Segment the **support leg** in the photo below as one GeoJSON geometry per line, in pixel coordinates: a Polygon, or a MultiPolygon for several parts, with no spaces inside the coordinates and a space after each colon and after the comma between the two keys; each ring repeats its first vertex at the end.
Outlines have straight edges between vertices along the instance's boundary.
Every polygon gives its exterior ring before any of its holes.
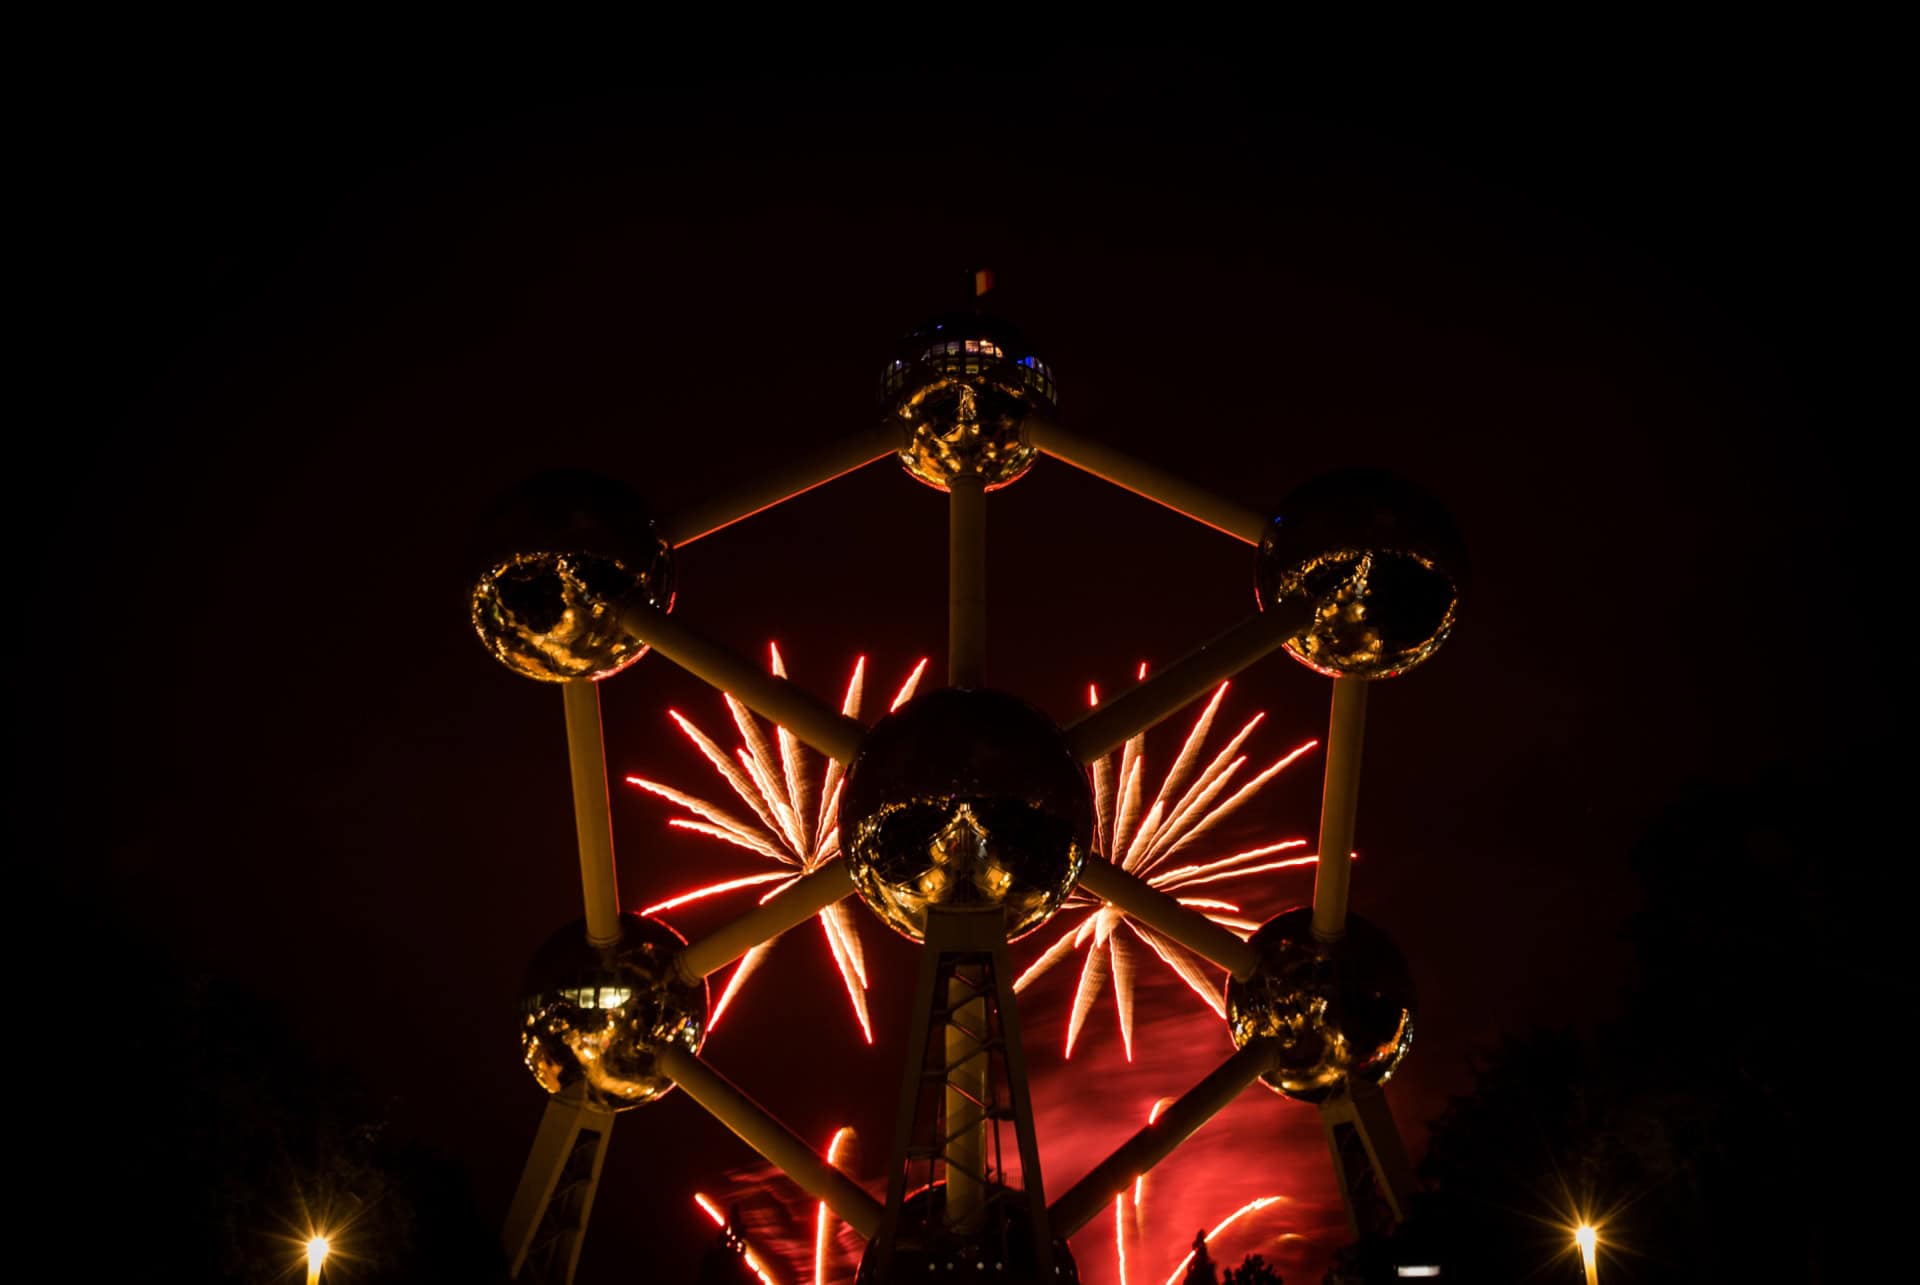
{"type": "Polygon", "coordinates": [[[511,1278],[546,1285],[565,1285],[573,1280],[604,1160],[614,1114],[585,1103],[556,1098],[548,1102],[527,1163],[509,1209],[502,1239],[511,1278]]]}
{"type": "Polygon", "coordinates": [[[1332,1098],[1318,1108],[1352,1232],[1358,1237],[1384,1237],[1406,1216],[1414,1184],[1405,1150],[1382,1091],[1376,1088],[1332,1098]]]}

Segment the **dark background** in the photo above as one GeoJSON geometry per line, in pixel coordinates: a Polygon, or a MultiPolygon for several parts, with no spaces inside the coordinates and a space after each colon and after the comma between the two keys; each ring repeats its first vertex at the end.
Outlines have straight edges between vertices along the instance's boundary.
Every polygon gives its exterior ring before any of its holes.
{"type": "MultiPolygon", "coordinates": [[[[1589,1029],[1617,1013],[1630,964],[1619,930],[1642,896],[1626,855],[1651,818],[1691,787],[1857,760],[1892,717],[1881,679],[1898,664],[1881,567],[1885,416],[1862,395],[1886,345],[1867,328],[1888,191],[1875,73],[1837,37],[1540,32],[1523,54],[1450,58],[1285,45],[1269,54],[1051,48],[856,59],[655,46],[631,68],[567,52],[264,38],[243,58],[178,31],[80,62],[29,132],[56,298],[37,318],[61,395],[16,428],[15,488],[35,571],[15,679],[30,756],[17,809],[50,882],[33,930],[77,931],[96,991],[53,1056],[108,1119],[82,1130],[140,1194],[230,1181],[204,1152],[183,1170],[165,1153],[210,1075],[185,1046],[261,1089],[223,1119],[240,1136],[273,1113],[274,1083],[329,1064],[488,1226],[498,1222],[541,1108],[513,1046],[518,977],[534,947],[579,908],[558,697],[490,663],[465,628],[460,550],[485,499],[537,468],[582,464],[628,480],[666,513],[864,422],[890,341],[921,317],[964,302],[970,268],[995,269],[994,308],[1028,331],[1058,371],[1068,423],[1253,506],[1341,463],[1390,465],[1447,499],[1473,548],[1476,589],[1458,636],[1428,668],[1373,693],[1354,903],[1405,946],[1422,988],[1422,1037],[1394,1092],[1413,1149],[1480,1047],[1534,1023],[1589,1029]],[[239,1018],[163,997],[173,977],[253,995],[239,1018]],[[275,1030],[274,1044],[206,1055],[206,1027],[275,1030]]],[[[991,507],[991,677],[1064,718],[1089,680],[1117,687],[1139,658],[1166,662],[1251,609],[1248,550],[1046,460],[991,507]]],[[[943,510],[938,496],[881,465],[685,551],[678,610],[707,633],[755,654],[777,636],[801,682],[831,693],[861,651],[884,686],[943,644],[943,510]]],[[[809,1138],[849,1120],[844,1102],[892,1094],[908,954],[868,925],[879,1049],[860,1046],[814,937],[753,989],[712,1057],[809,1138]]],[[[677,1099],[621,1120],[580,1279],[686,1279],[707,1235],[685,1192],[723,1190],[746,1150],[677,1099]]],[[[688,677],[649,659],[604,690],[611,768],[706,784],[661,714],[671,704],[718,730],[718,703],[688,677]]],[[[752,866],[663,831],[667,808],[622,789],[614,812],[629,905],[752,866]]],[[[1236,686],[1235,708],[1270,710],[1269,754],[1324,731],[1325,684],[1278,657],[1236,686]]],[[[1246,832],[1312,833],[1318,760],[1290,775],[1246,832]]],[[[1878,913],[1837,870],[1885,858],[1836,850],[1821,882],[1839,915],[1878,913]]],[[[1308,1146],[1275,1184],[1331,1198],[1308,1146]]],[[[1066,990],[1042,993],[1038,1027],[1056,1031],[1066,990]]]]}

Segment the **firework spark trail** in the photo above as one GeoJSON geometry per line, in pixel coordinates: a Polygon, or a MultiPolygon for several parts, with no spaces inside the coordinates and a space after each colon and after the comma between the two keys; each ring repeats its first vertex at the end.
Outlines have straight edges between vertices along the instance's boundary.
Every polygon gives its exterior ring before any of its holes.
{"type": "MultiPolygon", "coordinates": [[[[1266,717],[1263,711],[1253,715],[1201,766],[1230,682],[1223,682],[1211,693],[1157,787],[1150,787],[1144,731],[1091,765],[1098,855],[1244,938],[1259,926],[1241,914],[1240,903],[1191,892],[1198,887],[1312,864],[1313,857],[1265,860],[1280,852],[1306,846],[1304,838],[1264,844],[1229,855],[1168,865],[1169,859],[1195,845],[1319,743],[1310,739],[1234,788],[1248,759],[1241,749],[1266,717]]],[[[1076,890],[1065,909],[1083,912],[1014,982],[1017,993],[1079,949],[1086,951],[1067,1024],[1065,1055],[1070,1059],[1088,1018],[1110,978],[1127,1061],[1133,1058],[1135,955],[1127,936],[1143,942],[1216,1012],[1224,1013],[1223,996],[1187,951],[1113,907],[1076,890]]],[[[1088,706],[1099,705],[1099,688],[1088,685],[1088,706]]]]}
{"type": "MultiPolygon", "coordinates": [[[[1252,1200],[1235,1211],[1206,1234],[1203,1240],[1211,1242],[1231,1225],[1243,1217],[1278,1202],[1282,1198],[1278,1196],[1264,1196],[1252,1200]]],[[[1190,1250],[1167,1279],[1166,1285],[1177,1285],[1194,1257],[1195,1251],[1190,1250]]]]}
{"type": "MultiPolygon", "coordinates": [[[[740,1238],[742,1256],[747,1265],[765,1285],[779,1285],[762,1259],[746,1241],[745,1236],[736,1229],[736,1233],[740,1238]]],[[[694,1195],[695,1203],[722,1229],[726,1228],[727,1220],[713,1201],[704,1194],[696,1191],[694,1195]]]]}
{"type": "MultiPolygon", "coordinates": [[[[815,785],[804,745],[785,728],[774,724],[771,736],[753,714],[729,692],[722,699],[742,743],[730,754],[682,713],[669,709],[669,717],[754,817],[752,821],[717,804],[647,778],[627,776],[628,783],[663,799],[691,815],[672,818],[667,824],[779,863],[778,871],[718,881],[668,898],[642,912],[650,913],[765,884],[761,904],[841,854],[836,819],[845,774],[843,765],[829,758],[815,785]]],[[[866,1043],[874,1042],[866,998],[868,979],[863,945],[847,908],[836,902],[816,916],[866,1043]]],[[[772,943],[763,943],[747,953],[731,974],[708,1024],[711,1032],[748,977],[762,964],[772,943]]],[[[857,658],[840,705],[843,716],[857,719],[864,698],[866,657],[857,658]]],[[[929,660],[921,659],[895,694],[889,713],[913,697],[929,660]]],[[[768,662],[771,673],[786,679],[788,669],[777,643],[769,643],[768,662]]]]}
{"type": "MultiPolygon", "coordinates": [[[[1115,1197],[1114,1218],[1116,1260],[1120,1285],[1127,1285],[1127,1194],[1124,1190],[1115,1197]]],[[[1280,1201],[1282,1197],[1275,1195],[1259,1197],[1243,1205],[1204,1235],[1208,1243],[1241,1218],[1280,1201]]],[[[1132,1221],[1137,1238],[1144,1238],[1146,1231],[1144,1197],[1146,1172],[1136,1176],[1132,1191],[1132,1221]]],[[[1176,1100],[1171,1098],[1160,1098],[1153,1103],[1147,1118],[1148,1125],[1156,1123],[1162,1111],[1176,1100]]],[[[1170,1276],[1168,1285],[1174,1285],[1185,1272],[1194,1257],[1193,1251],[1189,1251],[1170,1276]]]]}
{"type": "MultiPolygon", "coordinates": [[[[829,1236],[831,1214],[828,1205],[823,1201],[817,1204],[814,1252],[814,1285],[824,1285],[826,1277],[826,1258],[829,1236]]],[[[843,1126],[833,1135],[826,1152],[827,1164],[837,1167],[843,1145],[855,1139],[855,1131],[849,1126],[843,1126]]]]}

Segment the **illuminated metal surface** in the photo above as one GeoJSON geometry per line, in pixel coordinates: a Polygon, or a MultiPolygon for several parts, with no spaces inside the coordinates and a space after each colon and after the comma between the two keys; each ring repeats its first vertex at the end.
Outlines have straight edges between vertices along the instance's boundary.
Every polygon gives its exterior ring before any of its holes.
{"type": "Polygon", "coordinates": [[[661,922],[628,911],[621,916],[622,941],[602,950],[587,944],[584,923],[569,924],[546,942],[530,964],[523,1002],[522,1048],[527,1068],[549,1094],[559,1095],[579,1084],[592,1104],[617,1111],[654,1101],[674,1086],[655,1065],[654,1047],[670,1043],[696,1053],[703,1040],[709,1011],[706,982],[686,983],[675,970],[674,958],[686,942],[675,930],[661,922]]]}
{"type": "Polygon", "coordinates": [[[605,678],[632,663],[645,653],[648,645],[621,621],[624,611],[640,605],[671,608],[674,579],[671,551],[638,496],[619,483],[581,471],[558,471],[533,477],[496,500],[482,520],[470,600],[470,620],[491,655],[518,674],[546,681],[605,678]]]}
{"type": "MultiPolygon", "coordinates": [[[[947,1229],[944,1216],[945,1184],[940,1182],[907,1196],[901,1222],[914,1231],[904,1233],[891,1251],[893,1260],[884,1274],[878,1268],[878,1243],[869,1245],[856,1276],[856,1285],[889,1285],[893,1282],[982,1281],[1014,1285],[1038,1284],[1031,1220],[1020,1192],[1003,1189],[989,1205],[995,1214],[981,1233],[970,1237],[947,1229]]],[[[1044,1279],[1064,1285],[1078,1283],[1077,1267],[1064,1239],[1054,1239],[1051,1252],[1051,1274],[1044,1279]]]]}
{"type": "Polygon", "coordinates": [[[1313,605],[1313,621],[1287,640],[1287,652],[1314,670],[1334,677],[1387,678],[1408,671],[1435,653],[1454,629],[1466,575],[1463,545],[1449,515],[1429,496],[1392,475],[1372,470],[1345,470],[1313,480],[1290,495],[1268,526],[1257,555],[1257,596],[1263,610],[1302,600],[1313,605]]]}
{"type": "Polygon", "coordinates": [[[1405,959],[1389,939],[1366,920],[1349,915],[1344,936],[1336,942],[1320,942],[1312,932],[1310,907],[1298,907],[1269,920],[1249,941],[1262,957],[1261,969],[1246,981],[1229,978],[1226,991],[1227,1022],[1235,1045],[1243,1047],[1258,1036],[1278,1040],[1275,1067],[1260,1077],[1270,1088],[1298,1100],[1320,1102],[1347,1085],[1370,1086],[1385,1082],[1410,1047],[1414,1028],[1414,994],[1405,959]]]}
{"type": "Polygon", "coordinates": [[[1050,719],[1015,697],[988,690],[941,689],[918,697],[874,725],[847,775],[838,816],[846,862],[860,897],[888,925],[914,941],[923,941],[928,907],[1002,907],[1008,940],[1032,930],[1057,911],[1077,881],[1091,844],[1094,808],[1088,779],[1050,719]]]}
{"type": "Polygon", "coordinates": [[[886,421],[903,431],[899,458],[912,477],[944,491],[950,479],[959,474],[978,474],[986,480],[988,491],[1009,484],[1027,471],[1038,454],[1026,431],[1030,416],[1050,413],[1058,406],[1052,371],[1013,328],[993,317],[961,312],[925,322],[904,339],[882,377],[881,397],[886,421]]]}

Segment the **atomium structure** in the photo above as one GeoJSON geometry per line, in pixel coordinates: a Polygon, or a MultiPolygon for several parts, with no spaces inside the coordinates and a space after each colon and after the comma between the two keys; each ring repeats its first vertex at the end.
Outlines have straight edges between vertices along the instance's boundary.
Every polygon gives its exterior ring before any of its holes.
{"type": "Polygon", "coordinates": [[[504,1245],[517,1280],[572,1279],[615,1116],[681,1090],[866,1239],[861,1282],[944,1278],[1023,1282],[1077,1280],[1066,1240],[1255,1081],[1318,1110],[1353,1230],[1376,1235],[1403,1216],[1412,1180],[1381,1089],[1412,1041],[1415,1002],[1406,963],[1388,937],[1346,910],[1367,689],[1430,658],[1455,628],[1466,563],[1454,525],[1436,502],[1388,474],[1347,470],[1300,485],[1272,514],[1247,510],[1061,426],[1052,369],[1013,328],[977,311],[940,317],[910,332],[882,374],[879,424],[741,492],[661,522],[624,486],[587,474],[548,473],[517,488],[488,511],[473,561],[471,622],[491,655],[521,675],[559,685],[565,711],[586,918],[557,932],[532,961],[523,1006],[523,1058],[550,1099],[505,1224],[504,1245]],[[674,614],[673,551],[849,471],[888,457],[949,497],[948,686],[918,695],[870,727],[704,638],[674,614]],[[1066,727],[984,680],[986,493],[1018,480],[1042,453],[1106,479],[1254,547],[1258,613],[1066,727]],[[597,685],[651,652],[720,689],[845,767],[838,817],[843,854],[699,941],[619,907],[597,685]],[[1235,673],[1280,649],[1333,682],[1313,903],[1274,917],[1245,940],[1099,853],[1088,766],[1235,673]],[[1228,1028],[1237,1051],[1070,1188],[1047,1199],[1031,1107],[1007,943],[1047,922],[1075,890],[1113,905],[1225,972],[1228,1028]],[[707,977],[847,896],[922,948],[883,1202],[875,1199],[700,1057],[709,1011],[707,977]],[[1021,1185],[1013,1187],[1002,1164],[1001,1131],[1011,1129],[1021,1185]]]}

